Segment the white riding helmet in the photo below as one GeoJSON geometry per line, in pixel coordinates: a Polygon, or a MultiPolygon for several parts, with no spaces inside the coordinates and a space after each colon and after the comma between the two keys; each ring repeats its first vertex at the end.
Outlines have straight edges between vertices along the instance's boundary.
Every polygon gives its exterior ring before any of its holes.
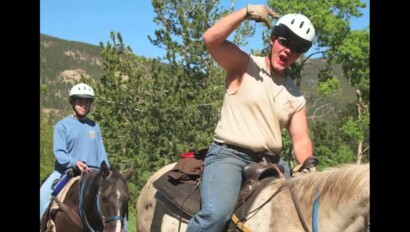
{"type": "Polygon", "coordinates": [[[292,39],[299,43],[306,48],[306,52],[312,45],[313,41],[315,37],[315,30],[310,20],[305,16],[301,14],[286,14],[277,21],[272,31],[272,35],[277,35],[285,37],[289,39],[292,39]]]}
{"type": "Polygon", "coordinates": [[[70,91],[69,96],[70,103],[72,104],[75,98],[85,98],[90,99],[93,101],[95,97],[94,90],[88,85],[83,83],[79,83],[79,84],[73,86],[70,91]]]}

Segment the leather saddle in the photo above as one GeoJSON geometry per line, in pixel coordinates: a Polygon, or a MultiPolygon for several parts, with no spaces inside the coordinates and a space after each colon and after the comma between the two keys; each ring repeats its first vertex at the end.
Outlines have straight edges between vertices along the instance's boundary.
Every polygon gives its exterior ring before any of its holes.
{"type": "MultiPolygon", "coordinates": [[[[203,166],[203,158],[202,154],[197,156],[189,157],[180,159],[173,169],[167,172],[153,183],[154,187],[158,190],[159,194],[163,195],[167,200],[187,215],[191,217],[200,209],[200,196],[199,187],[203,166]],[[196,170],[201,170],[198,174],[196,170]],[[175,177],[181,177],[178,179],[175,177]]],[[[236,208],[243,204],[255,192],[262,180],[268,177],[278,178],[280,175],[278,170],[273,165],[269,156],[260,156],[262,157],[259,163],[254,163],[246,165],[242,170],[243,180],[239,197],[236,208]]],[[[200,150],[206,153],[206,150],[200,150]]]]}

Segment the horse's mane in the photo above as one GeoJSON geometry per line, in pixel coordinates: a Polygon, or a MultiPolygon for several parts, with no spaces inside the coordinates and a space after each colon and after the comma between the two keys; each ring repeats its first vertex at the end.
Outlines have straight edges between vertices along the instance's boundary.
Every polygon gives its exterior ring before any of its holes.
{"type": "Polygon", "coordinates": [[[299,199],[305,199],[301,202],[311,206],[317,193],[319,198],[319,204],[324,204],[329,203],[335,207],[361,194],[368,194],[369,190],[369,164],[355,165],[349,164],[339,168],[330,168],[323,171],[304,175],[288,180],[289,187],[293,188],[299,197],[299,199]]]}

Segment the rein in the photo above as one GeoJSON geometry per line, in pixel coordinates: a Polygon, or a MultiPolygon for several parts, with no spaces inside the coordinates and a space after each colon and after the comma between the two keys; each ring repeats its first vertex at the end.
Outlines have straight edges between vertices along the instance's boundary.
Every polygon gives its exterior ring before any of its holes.
{"type": "MultiPolygon", "coordinates": [[[[313,206],[312,225],[312,232],[318,232],[318,217],[319,197],[319,193],[317,192],[315,196],[313,206]]],[[[289,188],[292,198],[292,200],[294,204],[298,214],[298,216],[305,231],[305,232],[309,232],[309,229],[308,229],[305,221],[296,198],[295,192],[294,192],[293,188],[289,188]]]]}
{"type": "Polygon", "coordinates": [[[305,231],[305,232],[309,232],[309,228],[308,230],[306,223],[302,214],[298,203],[297,202],[295,194],[293,188],[289,188],[289,190],[291,194],[293,203],[294,203],[299,219],[301,222],[302,226],[305,231]]]}
{"type": "MultiPolygon", "coordinates": [[[[116,215],[112,216],[104,216],[101,205],[101,188],[106,178],[102,178],[99,184],[98,192],[96,200],[96,203],[97,209],[101,223],[104,229],[106,227],[106,223],[108,223],[112,221],[119,220],[123,221],[124,217],[116,215]]],[[[80,191],[79,208],[80,216],[87,228],[92,232],[96,232],[97,231],[93,229],[89,223],[85,214],[83,206],[84,206],[84,191],[86,184],[86,180],[88,176],[89,175],[84,175],[84,176],[80,181],[80,191]]]]}
{"type": "MultiPolygon", "coordinates": [[[[255,209],[247,213],[242,219],[238,220],[238,218],[233,214],[231,218],[237,227],[239,226],[237,225],[243,225],[241,226],[243,229],[244,224],[242,223],[248,220],[257,214],[257,212],[261,209],[270,201],[279,193],[288,188],[288,184],[285,182],[263,203],[255,209]],[[250,216],[252,213],[253,215],[246,218],[249,214],[250,216]],[[241,222],[240,224],[237,222],[241,222]],[[243,220],[244,219],[246,220],[243,220]]],[[[240,229],[242,228],[237,228],[240,229]]]]}
{"type": "Polygon", "coordinates": [[[59,208],[63,212],[67,214],[67,215],[71,220],[77,226],[83,230],[84,230],[84,228],[82,220],[80,216],[73,210],[64,203],[58,200],[56,196],[52,196],[52,200],[56,202],[59,208]]]}
{"type": "MultiPolygon", "coordinates": [[[[264,207],[269,201],[273,199],[276,195],[284,190],[289,189],[294,204],[299,218],[301,222],[303,228],[305,232],[309,232],[309,230],[307,226],[301,211],[298,202],[297,204],[296,196],[292,187],[289,187],[287,183],[285,182],[263,203],[260,206],[246,214],[244,218],[240,219],[237,218],[235,214],[233,214],[231,218],[239,230],[247,232],[252,230],[247,228],[244,224],[244,223],[252,217],[256,215],[258,211],[264,207]],[[248,215],[252,214],[253,212],[253,215],[247,218],[246,217],[248,215]],[[242,219],[246,218],[246,220],[242,219]]],[[[314,201],[313,214],[313,221],[312,225],[313,229],[313,232],[318,232],[318,194],[317,194],[314,201]]]]}
{"type": "Polygon", "coordinates": [[[181,209],[179,217],[178,232],[180,232],[182,220],[183,208],[184,205],[186,201],[192,194],[195,190],[199,188],[200,182],[200,180],[198,180],[190,194],[183,200],[181,207],[181,209]]]}

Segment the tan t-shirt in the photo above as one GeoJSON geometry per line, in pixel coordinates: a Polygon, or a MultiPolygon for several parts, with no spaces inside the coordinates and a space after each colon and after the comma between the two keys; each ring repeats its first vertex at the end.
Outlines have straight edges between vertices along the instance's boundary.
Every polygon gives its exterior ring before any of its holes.
{"type": "Polygon", "coordinates": [[[259,57],[251,56],[251,58],[238,90],[234,93],[230,93],[226,90],[218,124],[215,130],[214,139],[219,142],[231,144],[250,149],[256,152],[267,150],[272,152],[279,153],[282,147],[282,130],[286,127],[288,122],[294,113],[302,109],[306,102],[304,97],[293,83],[289,77],[285,78],[277,75],[272,72],[271,76],[266,65],[264,57],[259,57]]]}

